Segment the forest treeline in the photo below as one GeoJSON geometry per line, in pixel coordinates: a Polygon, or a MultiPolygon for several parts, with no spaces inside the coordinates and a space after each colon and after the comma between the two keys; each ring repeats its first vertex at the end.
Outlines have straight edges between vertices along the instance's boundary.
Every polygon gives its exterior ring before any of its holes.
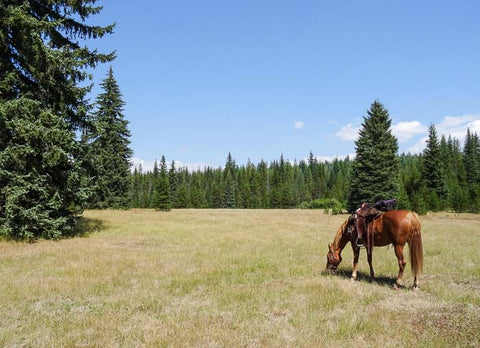
{"type": "Polygon", "coordinates": [[[100,26],[88,22],[89,18],[100,14],[102,7],[95,4],[98,0],[62,0],[46,1],[26,0],[8,2],[0,6],[0,144],[0,238],[17,239],[57,238],[74,235],[84,209],[99,209],[152,208],[160,210],[179,208],[323,208],[335,211],[352,211],[362,203],[391,198],[397,198],[399,208],[411,209],[419,213],[441,210],[480,212],[480,146],[477,134],[469,131],[463,144],[451,137],[438,139],[434,125],[430,129],[424,152],[418,155],[398,155],[398,141],[393,134],[388,109],[377,100],[371,104],[355,142],[355,158],[336,159],[330,162],[320,161],[312,154],[305,160],[291,162],[282,156],[274,161],[238,165],[229,153],[224,167],[193,171],[176,167],[173,161],[168,167],[164,156],[151,172],[143,172],[140,167],[131,172],[130,131],[124,113],[125,103],[111,67],[100,85],[101,92],[91,101],[93,84],[91,72],[100,64],[113,62],[116,52],[102,52],[88,47],[94,40],[114,33],[115,24],[100,26]]]}
{"type": "MultiPolygon", "coordinates": [[[[153,171],[144,172],[140,166],[136,168],[131,175],[131,208],[153,208],[165,210],[172,208],[296,208],[323,208],[346,212],[351,180],[353,160],[349,158],[320,161],[310,152],[309,159],[291,162],[282,157],[269,163],[262,161],[256,164],[249,162],[244,165],[238,165],[229,153],[223,168],[207,168],[191,171],[186,168],[176,168],[173,161],[168,167],[164,156],[160,161],[155,163],[153,171]]],[[[432,127],[425,151],[420,155],[404,154],[397,156],[399,170],[389,174],[398,177],[398,188],[396,196],[399,208],[410,209],[422,214],[428,211],[448,210],[458,212],[480,212],[480,143],[477,134],[468,131],[463,148],[458,139],[443,136],[438,141],[434,125],[432,127]]]]}

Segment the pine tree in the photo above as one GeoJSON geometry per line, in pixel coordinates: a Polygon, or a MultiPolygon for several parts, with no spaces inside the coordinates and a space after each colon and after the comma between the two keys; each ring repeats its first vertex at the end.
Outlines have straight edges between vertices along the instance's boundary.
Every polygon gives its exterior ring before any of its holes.
{"type": "Polygon", "coordinates": [[[139,208],[140,206],[140,197],[142,176],[140,174],[137,167],[135,167],[134,170],[133,174],[131,176],[130,202],[130,206],[133,208],[139,208]]]}
{"type": "Polygon", "coordinates": [[[468,128],[464,149],[464,163],[466,174],[466,180],[468,184],[468,189],[470,212],[476,212],[480,211],[480,140],[476,133],[472,133],[468,128]]]}
{"type": "Polygon", "coordinates": [[[235,208],[236,206],[237,187],[236,174],[236,169],[237,167],[230,152],[227,157],[226,164],[223,172],[224,182],[225,183],[222,204],[222,208],[235,208]]]}
{"type": "Polygon", "coordinates": [[[151,198],[149,203],[149,207],[152,208],[156,209],[159,207],[160,203],[158,184],[159,182],[159,173],[160,173],[157,160],[155,158],[154,165],[152,174],[151,191],[151,198]]]}
{"type": "Polygon", "coordinates": [[[398,162],[397,155],[398,147],[397,140],[391,132],[391,120],[387,110],[380,102],[375,101],[367,112],[368,116],[364,117],[364,121],[358,138],[355,142],[356,148],[356,157],[353,164],[347,207],[349,211],[353,211],[360,206],[362,202],[374,202],[383,199],[395,198],[398,188],[398,162]]]}
{"type": "Polygon", "coordinates": [[[204,187],[202,181],[202,174],[200,170],[196,170],[198,171],[192,173],[192,176],[190,184],[190,196],[191,204],[193,208],[206,208],[206,200],[204,187]]]}
{"type": "Polygon", "coordinates": [[[423,157],[422,180],[424,181],[427,188],[435,193],[430,193],[430,201],[432,210],[436,210],[440,209],[440,203],[439,199],[445,199],[447,195],[446,185],[441,158],[440,146],[437,135],[435,126],[432,124],[429,128],[429,136],[426,142],[426,147],[423,153],[423,157]]]}
{"type": "Polygon", "coordinates": [[[102,37],[113,32],[114,24],[105,27],[88,25],[85,20],[92,16],[100,13],[102,7],[94,5],[97,0],[80,0],[75,2],[63,0],[41,1],[31,0],[2,2],[0,14],[0,81],[0,102],[25,97],[39,101],[44,108],[49,109],[67,121],[67,125],[73,130],[85,125],[87,107],[85,98],[91,87],[80,84],[90,77],[85,68],[94,68],[98,63],[114,60],[114,54],[102,54],[79,44],[78,39],[94,39],[102,37]]]}
{"type": "Polygon", "coordinates": [[[270,183],[269,170],[266,162],[262,160],[257,166],[258,177],[257,178],[258,183],[257,185],[259,192],[259,200],[260,208],[266,209],[270,207],[270,202],[269,198],[270,194],[270,183]]]}
{"type": "Polygon", "coordinates": [[[470,129],[467,129],[467,134],[465,139],[464,152],[464,160],[466,175],[466,179],[469,185],[474,184],[480,183],[480,166],[479,157],[480,159],[479,150],[479,142],[477,134],[470,131],[470,129]]]}
{"type": "Polygon", "coordinates": [[[177,182],[177,188],[175,198],[173,205],[176,208],[191,208],[190,185],[190,174],[187,168],[183,168],[178,171],[177,182]]]}
{"type": "Polygon", "coordinates": [[[42,1],[27,0],[2,2],[0,9],[0,223],[0,233],[10,238],[55,238],[71,233],[76,216],[87,196],[87,185],[86,174],[83,168],[83,151],[74,131],[81,131],[87,124],[87,113],[89,106],[85,99],[91,87],[84,82],[90,77],[86,69],[95,67],[98,63],[113,60],[114,54],[103,54],[80,45],[79,40],[100,38],[112,32],[114,26],[92,26],[85,22],[89,17],[100,12],[101,7],[94,7],[95,0],[85,1],[42,1]]]}
{"type": "Polygon", "coordinates": [[[227,171],[225,179],[225,188],[223,197],[222,206],[224,208],[235,208],[236,206],[235,191],[235,185],[236,187],[234,180],[230,171],[227,171]]]}
{"type": "Polygon", "coordinates": [[[72,132],[63,121],[51,112],[44,110],[39,102],[24,98],[0,104],[0,235],[15,239],[58,238],[72,232],[75,214],[82,209],[77,205],[87,199],[86,176],[82,171],[81,162],[73,162],[69,156],[80,151],[79,144],[74,140],[72,132]]]}
{"type": "Polygon", "coordinates": [[[165,157],[162,154],[158,176],[156,183],[157,200],[155,203],[155,208],[159,210],[166,211],[171,211],[170,186],[167,168],[165,157]]]}
{"type": "Polygon", "coordinates": [[[397,203],[397,207],[398,209],[402,209],[411,210],[411,205],[406,191],[404,185],[401,174],[400,176],[398,190],[396,197],[397,203]]]}
{"type": "Polygon", "coordinates": [[[462,153],[460,143],[458,139],[453,139],[449,136],[447,143],[447,147],[449,154],[448,156],[449,160],[444,162],[448,164],[446,172],[447,174],[447,181],[449,196],[449,207],[458,212],[466,211],[469,207],[468,194],[468,188],[465,167],[462,153]]]}
{"type": "Polygon", "coordinates": [[[88,159],[91,163],[94,191],[91,200],[91,207],[98,208],[125,208],[129,207],[128,193],[132,151],[129,147],[130,141],[130,132],[128,128],[128,121],[124,119],[123,110],[124,105],[119,86],[113,75],[112,67],[110,67],[107,77],[101,84],[103,91],[97,98],[97,109],[92,118],[93,129],[89,137],[91,142],[88,147],[88,159]]]}
{"type": "Polygon", "coordinates": [[[171,164],[168,174],[168,178],[170,187],[170,201],[173,207],[174,198],[176,194],[177,186],[177,175],[175,165],[175,161],[172,161],[171,164]]]}

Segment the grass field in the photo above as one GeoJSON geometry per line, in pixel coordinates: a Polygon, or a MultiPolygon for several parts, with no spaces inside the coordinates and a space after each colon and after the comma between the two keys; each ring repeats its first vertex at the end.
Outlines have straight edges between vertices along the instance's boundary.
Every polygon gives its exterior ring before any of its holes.
{"type": "Polygon", "coordinates": [[[13,347],[155,347],[159,346],[178,347],[321,347],[325,346],[348,347],[405,347],[480,347],[480,216],[439,213],[421,217],[424,248],[424,274],[420,278],[420,291],[415,292],[410,289],[412,282],[409,264],[404,278],[405,290],[391,289],[398,270],[393,248],[375,248],[373,258],[377,281],[371,283],[367,276],[368,267],[363,249],[360,259],[360,281],[350,282],[352,252],[349,245],[343,252],[343,261],[336,276],[324,274],[327,246],[333,239],[336,230],[346,216],[332,216],[313,210],[175,210],[168,213],[143,210],[126,211],[86,211],[83,225],[88,234],[82,237],[56,241],[40,241],[33,244],[0,241],[1,280],[0,285],[0,346],[13,347]]]}

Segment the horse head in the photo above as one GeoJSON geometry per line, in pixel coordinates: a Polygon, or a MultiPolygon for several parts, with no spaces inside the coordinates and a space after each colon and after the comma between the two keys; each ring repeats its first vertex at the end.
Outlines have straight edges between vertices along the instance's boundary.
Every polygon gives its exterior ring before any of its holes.
{"type": "Polygon", "coordinates": [[[332,244],[328,245],[329,250],[327,254],[327,258],[326,271],[330,272],[331,274],[335,274],[335,272],[338,266],[342,260],[342,258],[340,254],[336,254],[332,244]]]}

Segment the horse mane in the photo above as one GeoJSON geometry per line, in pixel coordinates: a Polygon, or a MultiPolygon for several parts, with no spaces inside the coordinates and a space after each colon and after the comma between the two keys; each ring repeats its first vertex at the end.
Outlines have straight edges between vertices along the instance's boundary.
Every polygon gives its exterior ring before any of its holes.
{"type": "Polygon", "coordinates": [[[335,249],[338,245],[349,222],[349,218],[347,218],[342,224],[337,231],[332,244],[334,244],[333,245],[335,249]]]}

